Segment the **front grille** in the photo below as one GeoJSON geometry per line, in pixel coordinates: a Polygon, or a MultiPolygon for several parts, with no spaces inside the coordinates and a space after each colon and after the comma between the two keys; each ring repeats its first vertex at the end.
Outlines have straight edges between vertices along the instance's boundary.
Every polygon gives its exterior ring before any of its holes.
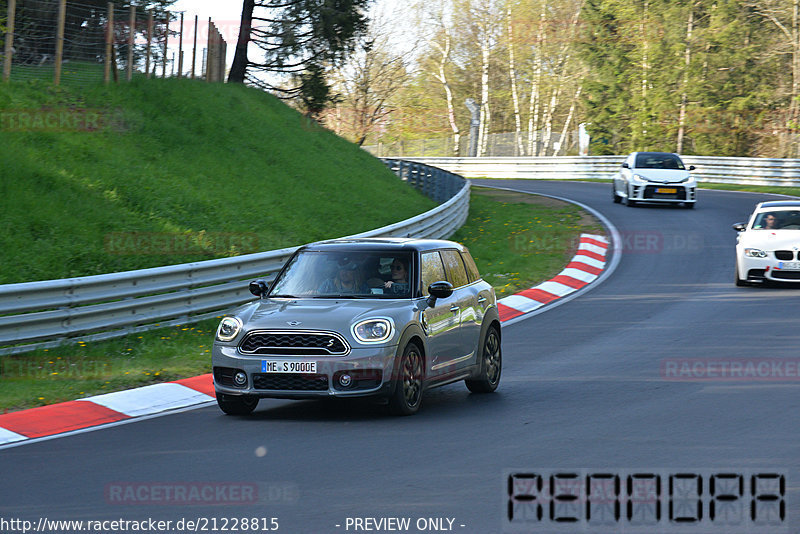
{"type": "Polygon", "coordinates": [[[776,251],[775,252],[775,257],[779,260],[792,260],[794,259],[794,255],[793,251],[785,250],[778,250],[776,251]]]}
{"type": "Polygon", "coordinates": [[[772,270],[772,277],[776,279],[796,280],[800,280],[800,271],[792,271],[772,270]]]}
{"type": "Polygon", "coordinates": [[[255,331],[248,334],[241,343],[239,349],[243,354],[276,355],[324,356],[335,355],[339,356],[348,354],[351,348],[343,338],[337,334],[325,332],[312,332],[308,331],[298,332],[255,331]]]}
{"type": "Polygon", "coordinates": [[[643,195],[643,199],[665,199],[686,200],[686,189],[682,186],[677,186],[670,184],[663,185],[657,186],[650,185],[646,186],[643,195]],[[677,193],[657,193],[656,190],[661,188],[672,188],[677,190],[677,193]]]}
{"type": "Polygon", "coordinates": [[[328,379],[327,375],[317,374],[300,374],[278,373],[257,373],[252,375],[253,385],[254,389],[259,390],[279,390],[302,391],[326,391],[328,388],[328,379]]]}

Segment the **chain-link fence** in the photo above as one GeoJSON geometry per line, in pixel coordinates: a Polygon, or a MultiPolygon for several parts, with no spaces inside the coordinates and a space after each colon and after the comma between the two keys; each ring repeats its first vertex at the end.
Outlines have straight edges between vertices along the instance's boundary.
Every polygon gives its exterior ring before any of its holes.
{"type": "MultiPolygon", "coordinates": [[[[551,133],[549,142],[544,146],[544,132],[540,132],[537,140],[530,144],[527,130],[521,132],[518,139],[516,132],[496,133],[489,134],[486,139],[485,148],[482,155],[488,157],[504,157],[523,156],[532,153],[536,153],[536,149],[530,150],[530,146],[538,147],[539,156],[549,155],[576,155],[578,150],[578,131],[567,132],[565,146],[560,146],[561,135],[555,132],[551,133]],[[518,148],[521,141],[522,149],[518,148]]],[[[468,155],[469,140],[467,136],[461,135],[458,154],[454,150],[454,137],[407,140],[400,140],[389,143],[381,143],[363,146],[364,149],[378,157],[451,157],[457,155],[464,157],[468,155]]]]}
{"type": "Polygon", "coordinates": [[[84,0],[80,2],[61,0],[0,0],[0,30],[4,35],[4,45],[0,55],[4,81],[37,80],[79,84],[128,80],[135,76],[182,76],[206,78],[212,81],[224,81],[226,43],[210,20],[200,22],[184,21],[183,13],[173,13],[156,9],[148,10],[131,5],[122,6],[100,0],[84,0]]]}

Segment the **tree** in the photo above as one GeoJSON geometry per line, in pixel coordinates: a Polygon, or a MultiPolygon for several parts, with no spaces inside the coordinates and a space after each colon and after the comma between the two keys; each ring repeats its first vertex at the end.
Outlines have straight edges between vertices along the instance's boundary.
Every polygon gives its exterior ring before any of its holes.
{"type": "Polygon", "coordinates": [[[241,28],[229,82],[250,83],[270,90],[285,98],[298,98],[310,114],[317,114],[332,100],[328,76],[353,50],[357,40],[367,28],[366,8],[371,0],[243,0],[241,28]],[[248,45],[251,41],[263,52],[263,60],[256,61],[248,59],[248,45]]]}
{"type": "Polygon", "coordinates": [[[344,133],[360,146],[379,123],[388,117],[396,109],[390,102],[399,89],[404,86],[408,78],[406,67],[407,59],[404,54],[393,51],[389,40],[390,22],[379,18],[373,18],[365,35],[360,38],[357,49],[337,72],[337,77],[334,87],[338,93],[336,111],[337,133],[344,133]]]}

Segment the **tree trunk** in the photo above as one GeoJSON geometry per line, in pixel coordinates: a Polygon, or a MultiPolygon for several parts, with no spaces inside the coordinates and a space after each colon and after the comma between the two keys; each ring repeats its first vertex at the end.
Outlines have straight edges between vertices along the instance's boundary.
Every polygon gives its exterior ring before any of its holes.
{"type": "Polygon", "coordinates": [[[483,40],[481,44],[482,64],[481,87],[480,120],[480,127],[479,132],[477,157],[484,155],[486,148],[487,136],[489,129],[490,115],[488,99],[489,99],[489,41],[488,31],[485,27],[483,33],[484,33],[483,40]]]}
{"type": "Polygon", "coordinates": [[[691,59],[691,43],[694,24],[693,9],[693,4],[689,5],[689,13],[687,25],[687,32],[684,57],[684,71],[682,92],[678,118],[679,126],[678,131],[676,153],[683,153],[683,144],[685,132],[686,112],[688,97],[689,71],[691,59]]]}
{"type": "Polygon", "coordinates": [[[553,155],[558,156],[564,147],[566,138],[568,134],[570,124],[573,118],[576,105],[582,91],[582,80],[581,80],[575,93],[572,100],[571,105],[560,136],[558,148],[554,151],[553,155]]]}
{"type": "Polygon", "coordinates": [[[446,75],[445,67],[449,59],[451,43],[451,37],[449,31],[445,25],[444,30],[445,40],[444,47],[434,42],[433,45],[438,49],[442,56],[438,66],[438,74],[434,73],[434,77],[441,83],[445,91],[448,118],[449,124],[453,133],[453,155],[457,157],[460,153],[460,131],[455,118],[453,99],[453,94],[446,75]]]}
{"type": "Polygon", "coordinates": [[[539,156],[539,151],[538,140],[540,100],[539,95],[541,84],[543,68],[542,67],[542,59],[543,55],[542,50],[546,42],[545,26],[547,14],[547,4],[546,0],[542,0],[542,9],[540,14],[540,18],[537,39],[537,45],[534,52],[534,74],[532,82],[529,112],[528,154],[532,156],[539,156]]]}
{"type": "Polygon", "coordinates": [[[507,17],[509,60],[509,73],[511,85],[511,91],[515,124],[515,156],[524,155],[524,147],[522,143],[520,107],[516,79],[516,67],[514,51],[514,44],[511,3],[509,3],[507,10],[507,17]]]}
{"type": "Polygon", "coordinates": [[[244,83],[248,63],[247,50],[250,39],[253,12],[255,4],[255,0],[243,0],[243,6],[240,25],[240,29],[233,62],[229,74],[228,83],[244,83]]]}

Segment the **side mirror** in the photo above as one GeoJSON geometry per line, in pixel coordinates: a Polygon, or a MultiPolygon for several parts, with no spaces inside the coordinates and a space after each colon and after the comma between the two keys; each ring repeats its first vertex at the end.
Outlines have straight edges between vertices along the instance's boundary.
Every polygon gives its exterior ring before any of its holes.
{"type": "Polygon", "coordinates": [[[446,281],[438,281],[431,284],[428,288],[429,297],[428,301],[429,307],[434,307],[436,299],[443,299],[451,296],[453,292],[453,287],[451,283],[446,281]]]}
{"type": "Polygon", "coordinates": [[[621,167],[627,169],[631,168],[630,167],[628,163],[627,162],[623,162],[625,163],[622,163],[621,167]]]}
{"type": "Polygon", "coordinates": [[[262,298],[268,291],[268,285],[264,279],[260,279],[255,281],[250,282],[249,287],[250,292],[257,297],[262,298]]]}
{"type": "Polygon", "coordinates": [[[696,167],[694,165],[690,165],[688,168],[689,171],[691,171],[695,170],[696,167]]]}
{"type": "Polygon", "coordinates": [[[740,232],[744,231],[746,226],[746,223],[736,223],[732,225],[732,227],[735,231],[740,232]]]}

